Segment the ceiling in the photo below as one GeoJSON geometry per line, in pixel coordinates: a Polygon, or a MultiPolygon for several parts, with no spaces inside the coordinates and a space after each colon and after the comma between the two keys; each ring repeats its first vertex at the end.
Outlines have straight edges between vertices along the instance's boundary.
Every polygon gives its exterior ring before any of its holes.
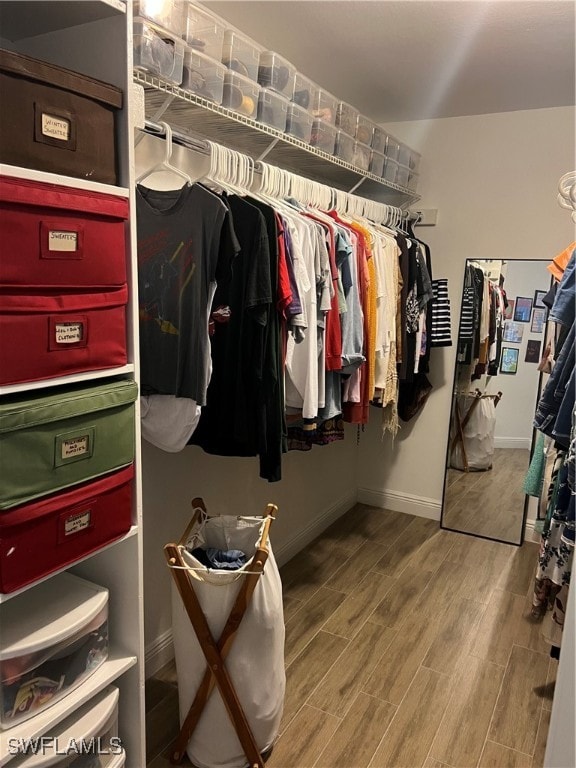
{"type": "Polygon", "coordinates": [[[260,1],[228,0],[203,3],[266,47],[285,56],[307,75],[378,123],[575,105],[575,3],[571,0],[405,0],[260,1]]]}

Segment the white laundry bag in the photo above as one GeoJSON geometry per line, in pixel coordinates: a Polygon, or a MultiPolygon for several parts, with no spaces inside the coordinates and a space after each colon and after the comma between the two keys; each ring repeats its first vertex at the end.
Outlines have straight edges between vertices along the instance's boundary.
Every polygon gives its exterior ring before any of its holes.
{"type": "MultiPolygon", "coordinates": [[[[492,469],[494,450],[494,434],[496,422],[495,401],[494,397],[482,397],[475,407],[463,431],[466,456],[469,471],[480,471],[492,469]]],[[[464,459],[462,449],[462,444],[458,439],[451,456],[451,467],[460,470],[465,470],[464,459]]],[[[458,405],[462,422],[476,398],[470,396],[458,396],[458,405]]]]}
{"type": "MultiPolygon", "coordinates": [[[[269,555],[233,643],[225,664],[261,754],[271,747],[278,733],[283,710],[285,689],[284,648],[285,635],[280,574],[269,542],[269,555]]],[[[185,548],[180,549],[185,565],[195,569],[187,572],[215,641],[219,639],[244,578],[243,572],[249,572],[264,523],[263,517],[216,516],[206,519],[193,533],[185,548]],[[242,568],[234,571],[208,570],[188,551],[197,547],[212,547],[224,550],[239,549],[250,558],[242,568]]],[[[244,768],[248,762],[216,685],[212,692],[186,750],[191,762],[199,768],[244,768]]],[[[206,661],[175,583],[172,580],[172,605],[173,633],[179,693],[180,723],[184,722],[206,669],[206,661]]]]}

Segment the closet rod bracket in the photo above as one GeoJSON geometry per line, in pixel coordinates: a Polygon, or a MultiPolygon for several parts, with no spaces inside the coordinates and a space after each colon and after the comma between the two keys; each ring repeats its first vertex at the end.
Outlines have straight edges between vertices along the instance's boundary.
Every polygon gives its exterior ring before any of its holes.
{"type": "Polygon", "coordinates": [[[348,191],[348,194],[351,194],[355,192],[367,178],[368,177],[364,176],[358,180],[348,191]]]}
{"type": "Polygon", "coordinates": [[[268,147],[258,156],[257,161],[263,161],[266,156],[272,151],[277,144],[279,140],[279,138],[274,138],[268,147]]]}

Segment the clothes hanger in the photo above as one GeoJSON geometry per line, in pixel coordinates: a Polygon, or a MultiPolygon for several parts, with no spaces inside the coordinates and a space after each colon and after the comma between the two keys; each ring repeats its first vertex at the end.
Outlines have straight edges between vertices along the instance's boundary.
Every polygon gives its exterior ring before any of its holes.
{"type": "Polygon", "coordinates": [[[187,184],[192,184],[192,178],[183,170],[174,165],[170,162],[173,151],[172,130],[169,124],[164,122],[158,123],[163,127],[165,135],[165,154],[162,161],[138,176],[136,180],[136,184],[140,184],[145,179],[154,173],[167,171],[173,173],[178,176],[185,179],[187,184]]]}

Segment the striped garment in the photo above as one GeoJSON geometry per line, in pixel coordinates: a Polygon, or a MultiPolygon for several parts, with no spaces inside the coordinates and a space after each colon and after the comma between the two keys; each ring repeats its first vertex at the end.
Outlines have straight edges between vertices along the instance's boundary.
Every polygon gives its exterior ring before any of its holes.
{"type": "Polygon", "coordinates": [[[451,323],[450,302],[448,294],[448,283],[447,279],[438,279],[432,281],[433,292],[434,296],[432,304],[430,342],[431,347],[452,346],[451,331],[451,323]]]}

